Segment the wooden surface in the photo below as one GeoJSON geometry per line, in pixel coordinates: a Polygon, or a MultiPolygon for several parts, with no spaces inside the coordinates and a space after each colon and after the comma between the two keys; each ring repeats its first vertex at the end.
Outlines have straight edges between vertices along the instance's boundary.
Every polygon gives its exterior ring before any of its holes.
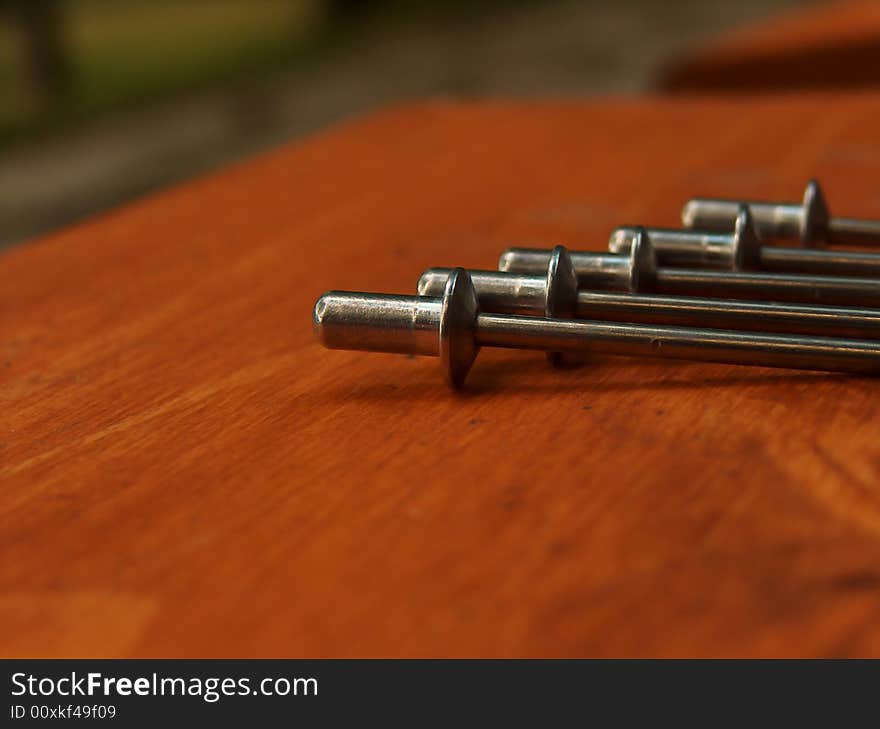
{"type": "Polygon", "coordinates": [[[786,12],[759,23],[731,31],[669,63],[660,75],[659,88],[674,92],[733,92],[748,93],[786,89],[811,89],[880,88],[880,4],[875,0],[841,0],[786,12]]]}
{"type": "Polygon", "coordinates": [[[647,100],[630,102],[460,105],[433,103],[390,109],[14,250],[0,257],[2,420],[0,448],[0,655],[11,656],[473,656],[880,655],[880,446],[876,421],[880,381],[756,368],[608,358],[554,372],[539,353],[484,351],[462,395],[446,390],[434,359],[323,350],[313,340],[310,319],[314,299],[330,287],[411,293],[421,270],[431,265],[493,266],[505,245],[556,243],[600,249],[617,223],[676,224],[681,203],[691,194],[796,197],[811,174],[821,178],[833,207],[843,214],[880,216],[880,97],[861,95],[733,102],[647,100]]]}

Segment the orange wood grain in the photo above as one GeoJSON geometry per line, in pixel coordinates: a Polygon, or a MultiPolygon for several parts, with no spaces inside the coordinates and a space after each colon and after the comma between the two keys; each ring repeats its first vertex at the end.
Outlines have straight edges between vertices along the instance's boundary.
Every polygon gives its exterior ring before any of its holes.
{"type": "Polygon", "coordinates": [[[583,103],[427,103],[386,110],[212,176],[155,196],[0,255],[0,555],[0,654],[36,656],[461,656],[880,655],[880,447],[876,422],[880,381],[791,371],[614,358],[556,372],[539,353],[484,351],[462,395],[447,391],[433,359],[322,350],[313,339],[310,320],[314,298],[331,287],[412,293],[420,270],[431,265],[493,266],[505,245],[559,242],[601,250],[611,228],[624,222],[675,225],[681,202],[693,194],[796,197],[808,176],[818,176],[840,214],[880,216],[880,96],[862,95],[731,101],[654,100],[583,103]]]}
{"type": "Polygon", "coordinates": [[[880,4],[874,0],[841,0],[785,12],[766,20],[731,31],[669,62],[661,72],[658,87],[671,92],[752,92],[785,89],[880,88],[880,4]]]}

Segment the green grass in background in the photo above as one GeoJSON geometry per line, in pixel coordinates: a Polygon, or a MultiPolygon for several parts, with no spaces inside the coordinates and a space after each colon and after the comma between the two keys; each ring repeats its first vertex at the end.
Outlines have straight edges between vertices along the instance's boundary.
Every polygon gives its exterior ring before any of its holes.
{"type": "Polygon", "coordinates": [[[7,21],[0,29],[0,139],[74,117],[191,88],[279,64],[306,46],[315,30],[321,5],[320,0],[68,0],[67,40],[75,77],[68,97],[47,108],[32,108],[20,83],[21,73],[17,34],[7,21]]]}
{"type": "Polygon", "coordinates": [[[317,58],[354,36],[384,31],[393,24],[472,20],[479,13],[513,5],[552,1],[542,0],[374,0],[370,3],[353,3],[345,15],[331,14],[332,0],[60,0],[66,9],[65,40],[75,77],[67,94],[46,104],[28,95],[23,79],[20,39],[8,15],[0,15],[0,146],[101,112],[262,73],[309,58],[317,58]]]}

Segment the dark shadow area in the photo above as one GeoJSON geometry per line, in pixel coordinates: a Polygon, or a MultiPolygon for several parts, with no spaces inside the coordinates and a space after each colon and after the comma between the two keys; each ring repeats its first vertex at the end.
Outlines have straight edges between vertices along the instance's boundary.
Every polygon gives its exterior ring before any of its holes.
{"type": "Polygon", "coordinates": [[[542,357],[503,358],[475,364],[462,390],[455,391],[446,386],[436,368],[430,373],[437,378],[434,386],[412,373],[402,380],[390,381],[397,373],[388,372],[389,381],[365,384],[337,385],[322,393],[321,398],[336,403],[347,401],[384,403],[390,400],[435,400],[439,397],[471,399],[498,392],[511,393],[542,393],[549,394],[579,391],[586,393],[649,391],[705,390],[709,391],[744,386],[775,387],[786,384],[808,384],[834,381],[843,378],[875,383],[874,379],[829,373],[803,372],[782,369],[748,368],[720,364],[714,366],[735,368],[727,376],[693,377],[693,367],[706,364],[683,360],[674,362],[674,368],[688,371],[688,377],[668,379],[669,365],[657,360],[604,356],[597,356],[591,360],[554,369],[542,357]],[[583,370],[588,376],[589,368],[602,375],[610,368],[634,371],[633,377],[624,381],[605,382],[598,378],[592,379],[585,385],[575,370],[583,370]],[[641,377],[634,373],[639,370],[645,371],[641,377]]]}
{"type": "Polygon", "coordinates": [[[810,91],[873,88],[880,86],[880,39],[867,41],[750,56],[733,60],[715,62],[703,60],[699,63],[685,62],[670,67],[660,74],[657,88],[670,93],[744,93],[790,91],[810,91]]]}

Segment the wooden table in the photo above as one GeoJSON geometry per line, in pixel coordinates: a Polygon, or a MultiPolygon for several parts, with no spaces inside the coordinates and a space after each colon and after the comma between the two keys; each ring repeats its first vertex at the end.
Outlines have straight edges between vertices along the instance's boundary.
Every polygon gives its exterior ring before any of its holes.
{"type": "Polygon", "coordinates": [[[749,93],[787,89],[847,89],[880,87],[880,4],[874,0],[837,0],[783,13],[764,21],[731,31],[671,61],[660,75],[658,86],[667,92],[749,93]]]}
{"type": "Polygon", "coordinates": [[[310,321],[313,300],[330,287],[412,293],[419,272],[429,265],[493,266],[507,244],[555,244],[602,249],[611,227],[624,222],[675,225],[682,201],[692,194],[795,197],[810,174],[819,177],[840,214],[880,216],[880,96],[858,95],[708,102],[656,100],[583,103],[425,103],[382,111],[205,179],[173,189],[0,255],[2,413],[0,451],[0,655],[15,656],[472,656],[880,655],[880,446],[877,423],[880,382],[871,379],[696,363],[601,358],[583,367],[553,371],[539,353],[485,351],[461,395],[446,390],[435,360],[322,350],[313,339],[310,321]]]}

